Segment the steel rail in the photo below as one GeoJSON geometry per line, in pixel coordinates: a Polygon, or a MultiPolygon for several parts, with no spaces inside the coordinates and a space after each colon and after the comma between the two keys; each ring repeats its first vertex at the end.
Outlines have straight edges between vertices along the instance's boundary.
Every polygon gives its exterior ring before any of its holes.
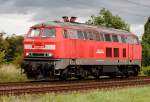
{"type": "Polygon", "coordinates": [[[147,85],[150,84],[150,77],[138,77],[136,78],[132,78],[122,79],[116,78],[118,79],[97,80],[84,80],[66,81],[59,81],[41,82],[29,82],[5,83],[0,83],[0,95],[13,95],[30,94],[47,93],[58,93],[72,91],[78,91],[94,89],[112,88],[120,87],[131,86],[147,85]]]}

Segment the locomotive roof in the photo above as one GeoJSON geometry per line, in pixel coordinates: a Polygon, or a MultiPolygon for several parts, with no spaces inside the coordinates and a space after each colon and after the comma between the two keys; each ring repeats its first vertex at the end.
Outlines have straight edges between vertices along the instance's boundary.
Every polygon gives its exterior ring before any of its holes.
{"type": "Polygon", "coordinates": [[[81,23],[74,23],[66,22],[52,21],[47,21],[49,22],[45,22],[37,24],[31,27],[38,27],[43,25],[46,26],[54,26],[68,28],[84,29],[91,29],[99,31],[112,33],[123,34],[133,34],[127,31],[123,30],[122,30],[111,28],[109,28],[101,26],[90,25],[81,23]]]}

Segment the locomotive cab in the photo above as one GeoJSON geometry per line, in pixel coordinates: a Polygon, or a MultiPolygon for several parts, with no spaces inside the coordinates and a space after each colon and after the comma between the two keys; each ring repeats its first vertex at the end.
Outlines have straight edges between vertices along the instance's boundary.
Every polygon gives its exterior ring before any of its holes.
{"type": "Polygon", "coordinates": [[[42,26],[35,27],[31,27],[27,35],[24,40],[24,63],[22,65],[23,70],[24,68],[24,73],[26,73],[28,78],[31,79],[47,78],[54,75],[50,75],[54,70],[54,64],[56,57],[56,47],[57,39],[56,34],[57,36],[56,28],[54,27],[47,27],[42,25],[42,26]]]}
{"type": "Polygon", "coordinates": [[[31,58],[38,57],[53,57],[55,48],[56,47],[55,43],[56,37],[56,31],[54,27],[53,28],[43,27],[34,27],[36,28],[31,28],[28,33],[24,41],[24,57],[33,57],[31,58]]]}

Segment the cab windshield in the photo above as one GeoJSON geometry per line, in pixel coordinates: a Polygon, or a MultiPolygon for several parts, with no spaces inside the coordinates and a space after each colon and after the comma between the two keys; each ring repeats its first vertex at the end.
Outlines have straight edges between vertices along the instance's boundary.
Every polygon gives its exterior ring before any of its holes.
{"type": "Polygon", "coordinates": [[[51,28],[52,29],[47,28],[45,29],[44,30],[44,31],[42,35],[42,37],[55,37],[56,36],[55,31],[55,29],[51,28]]]}
{"type": "Polygon", "coordinates": [[[36,37],[40,36],[40,29],[33,29],[29,32],[28,37],[36,37]]]}
{"type": "Polygon", "coordinates": [[[42,29],[36,28],[34,29],[33,29],[29,32],[28,37],[40,37],[38,36],[45,37],[55,37],[56,36],[56,32],[54,28],[46,28],[42,29]]]}

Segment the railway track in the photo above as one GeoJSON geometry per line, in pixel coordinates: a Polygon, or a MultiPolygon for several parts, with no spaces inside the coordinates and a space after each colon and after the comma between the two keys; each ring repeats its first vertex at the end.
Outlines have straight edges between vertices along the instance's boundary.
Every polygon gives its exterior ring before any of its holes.
{"type": "Polygon", "coordinates": [[[91,80],[82,80],[64,81],[56,81],[38,82],[26,82],[8,83],[0,83],[0,95],[12,95],[29,94],[46,93],[53,93],[51,92],[58,93],[72,91],[79,91],[83,90],[98,89],[109,88],[122,87],[131,86],[146,85],[150,84],[150,77],[137,77],[137,78],[119,79],[120,78],[113,79],[91,80]]]}

